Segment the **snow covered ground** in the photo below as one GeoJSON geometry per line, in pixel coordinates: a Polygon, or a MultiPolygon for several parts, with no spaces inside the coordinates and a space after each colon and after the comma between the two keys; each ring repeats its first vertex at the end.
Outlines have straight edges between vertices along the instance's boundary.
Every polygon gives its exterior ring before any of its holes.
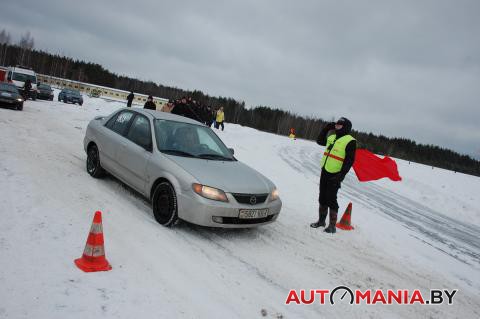
{"type": "Polygon", "coordinates": [[[43,101],[26,101],[23,113],[0,108],[0,304],[0,318],[194,318],[262,318],[262,309],[266,318],[320,318],[324,317],[375,318],[480,318],[480,178],[398,160],[402,182],[380,181],[361,184],[351,172],[339,192],[341,211],[349,202],[353,202],[352,221],[356,229],[350,232],[339,230],[335,236],[310,228],[309,223],[316,220],[320,155],[323,149],[311,141],[294,140],[227,123],[224,132],[215,131],[228,146],[234,148],[236,157],[271,178],[280,190],[284,208],[277,222],[257,229],[227,230],[206,228],[182,223],[171,229],[160,226],[154,220],[149,203],[111,176],[98,181],[86,174],[83,141],[86,126],[94,116],[108,114],[124,104],[86,97],[83,106],[43,101]],[[354,289],[419,289],[426,293],[432,288],[459,289],[452,305],[319,305],[284,305],[289,289],[331,289],[343,284],[354,289]],[[113,271],[85,274],[74,265],[73,260],[81,256],[95,210],[102,210],[107,258],[113,266],[113,271]]]}

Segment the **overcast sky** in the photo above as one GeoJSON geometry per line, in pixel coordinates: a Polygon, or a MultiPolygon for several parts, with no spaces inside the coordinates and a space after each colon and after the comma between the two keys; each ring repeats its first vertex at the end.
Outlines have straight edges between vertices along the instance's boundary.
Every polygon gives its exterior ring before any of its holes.
{"type": "Polygon", "coordinates": [[[344,116],[350,119],[357,130],[390,136],[405,137],[424,143],[434,144],[480,158],[480,1],[452,0],[420,0],[282,1],[278,0],[206,1],[85,0],[81,1],[54,0],[0,0],[0,28],[10,32],[15,42],[28,30],[32,33],[37,48],[101,64],[113,72],[190,90],[197,89],[214,96],[225,96],[244,101],[247,106],[265,105],[328,120],[344,116]]]}

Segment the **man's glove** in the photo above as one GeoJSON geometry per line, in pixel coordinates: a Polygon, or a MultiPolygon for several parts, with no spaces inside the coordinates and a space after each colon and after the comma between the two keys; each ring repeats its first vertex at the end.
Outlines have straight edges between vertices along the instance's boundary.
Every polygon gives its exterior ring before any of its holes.
{"type": "Polygon", "coordinates": [[[329,131],[335,129],[335,127],[336,123],[334,122],[329,122],[331,123],[327,123],[325,127],[325,129],[327,129],[329,131]]]}

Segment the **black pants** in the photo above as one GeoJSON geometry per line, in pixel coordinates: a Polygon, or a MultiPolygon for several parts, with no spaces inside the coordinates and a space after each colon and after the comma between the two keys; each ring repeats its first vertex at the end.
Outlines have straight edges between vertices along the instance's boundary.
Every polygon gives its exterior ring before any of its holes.
{"type": "Polygon", "coordinates": [[[335,176],[337,174],[333,174],[326,172],[323,168],[320,176],[319,193],[319,202],[321,206],[327,206],[331,209],[338,210],[339,206],[337,200],[337,194],[341,183],[336,181],[330,181],[331,177],[335,176]]]}
{"type": "Polygon", "coordinates": [[[220,127],[221,125],[221,129],[223,132],[224,128],[224,124],[223,121],[221,122],[216,122],[215,128],[216,127],[218,130],[220,127]]]}

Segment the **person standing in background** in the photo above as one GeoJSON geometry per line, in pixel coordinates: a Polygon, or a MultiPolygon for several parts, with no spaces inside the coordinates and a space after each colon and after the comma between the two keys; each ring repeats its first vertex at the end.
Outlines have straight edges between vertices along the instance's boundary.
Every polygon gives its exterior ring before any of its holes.
{"type": "Polygon", "coordinates": [[[216,116],[216,122],[215,126],[218,130],[219,129],[221,125],[221,127],[222,132],[224,129],[224,110],[223,106],[217,111],[216,116]]]}
{"type": "Polygon", "coordinates": [[[152,95],[149,95],[147,99],[147,101],[144,105],[144,109],[147,109],[156,110],[156,105],[153,101],[153,99],[152,95]]]}
{"type": "Polygon", "coordinates": [[[131,91],[129,95],[127,97],[127,107],[131,107],[132,105],[132,104],[134,97],[133,91],[131,91]]]}

